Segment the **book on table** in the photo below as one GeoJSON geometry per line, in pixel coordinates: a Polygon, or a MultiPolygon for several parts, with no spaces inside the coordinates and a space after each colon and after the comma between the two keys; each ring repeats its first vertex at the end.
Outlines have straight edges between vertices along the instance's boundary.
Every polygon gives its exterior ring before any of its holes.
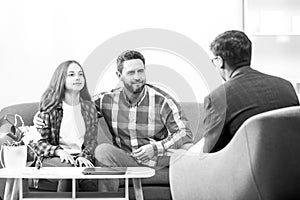
{"type": "Polygon", "coordinates": [[[88,175],[124,175],[126,172],[127,168],[125,167],[86,167],[82,172],[83,174],[88,175]]]}

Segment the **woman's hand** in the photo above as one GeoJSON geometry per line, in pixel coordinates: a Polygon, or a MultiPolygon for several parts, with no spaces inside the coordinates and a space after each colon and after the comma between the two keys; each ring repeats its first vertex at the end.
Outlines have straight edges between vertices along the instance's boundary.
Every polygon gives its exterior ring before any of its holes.
{"type": "Polygon", "coordinates": [[[39,129],[46,127],[45,126],[45,124],[42,118],[39,117],[40,112],[39,111],[34,115],[33,122],[34,126],[39,129]]]}
{"type": "Polygon", "coordinates": [[[76,166],[83,167],[94,167],[94,165],[87,159],[83,157],[78,157],[75,162],[76,162],[76,166]]]}
{"type": "Polygon", "coordinates": [[[61,162],[64,162],[69,163],[73,165],[75,164],[75,160],[73,158],[67,151],[60,149],[56,150],[55,151],[55,155],[59,156],[61,160],[61,162]]]}

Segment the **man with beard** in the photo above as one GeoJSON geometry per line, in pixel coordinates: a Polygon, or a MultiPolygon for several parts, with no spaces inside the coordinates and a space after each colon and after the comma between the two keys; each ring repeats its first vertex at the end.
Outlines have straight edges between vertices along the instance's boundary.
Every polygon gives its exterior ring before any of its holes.
{"type": "MultiPolygon", "coordinates": [[[[122,53],[117,60],[117,75],[124,86],[95,96],[95,103],[100,116],[104,118],[112,135],[113,141],[113,145],[109,144],[101,144],[96,148],[95,153],[96,158],[100,166],[119,167],[123,166],[128,167],[145,166],[155,167],[169,164],[166,154],[167,150],[171,148],[175,149],[182,148],[187,148],[191,146],[193,141],[193,136],[191,132],[187,121],[178,103],[169,94],[154,86],[146,83],[145,64],[145,60],[142,54],[136,51],[130,50],[122,53]]],[[[118,180],[114,179],[110,180],[101,180],[99,187],[101,191],[118,191],[118,180]]]]}

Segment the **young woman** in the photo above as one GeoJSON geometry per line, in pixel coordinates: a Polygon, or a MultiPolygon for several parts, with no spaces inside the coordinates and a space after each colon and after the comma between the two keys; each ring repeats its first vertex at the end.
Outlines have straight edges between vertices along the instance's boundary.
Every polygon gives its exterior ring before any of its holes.
{"type": "MultiPolygon", "coordinates": [[[[97,145],[97,133],[98,125],[97,112],[89,94],[83,69],[79,63],[71,60],[72,61],[66,61],[60,64],[55,71],[48,87],[42,96],[40,103],[40,110],[39,117],[44,120],[45,126],[37,130],[41,133],[42,139],[39,140],[36,149],[37,154],[41,157],[43,167],[55,166],[60,167],[83,166],[90,167],[94,166],[94,151],[97,145]]],[[[57,191],[67,191],[71,190],[71,180],[58,180],[58,186],[57,191]]],[[[96,180],[81,180],[79,186],[89,190],[96,189],[96,180]]]]}
{"type": "MultiPolygon", "coordinates": [[[[94,151],[97,145],[97,133],[98,125],[97,112],[89,94],[83,69],[79,63],[75,61],[65,61],[58,66],[55,71],[48,87],[42,96],[40,103],[40,111],[38,116],[42,119],[46,125],[42,128],[38,129],[42,137],[35,146],[35,149],[42,161],[42,166],[47,167],[61,167],[84,166],[89,167],[94,166],[94,151]]],[[[4,200],[19,200],[19,182],[15,179],[7,179],[4,195],[4,200]]],[[[83,191],[97,191],[97,179],[91,180],[79,180],[79,188],[83,191]]],[[[57,192],[71,191],[71,180],[48,180],[58,182],[57,192]]],[[[25,181],[25,191],[27,186],[25,181]]],[[[36,162],[36,165],[41,163],[36,162]]]]}

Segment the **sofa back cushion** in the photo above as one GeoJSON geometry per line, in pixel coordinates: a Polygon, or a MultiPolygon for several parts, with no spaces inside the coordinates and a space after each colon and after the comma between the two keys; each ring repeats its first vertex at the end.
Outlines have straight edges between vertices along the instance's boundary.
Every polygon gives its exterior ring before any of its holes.
{"type": "MultiPolygon", "coordinates": [[[[181,103],[182,109],[183,109],[186,116],[190,123],[192,133],[194,134],[194,143],[195,143],[201,139],[203,134],[203,104],[199,103],[189,102],[183,102],[181,103]]],[[[13,105],[3,108],[0,112],[0,119],[6,115],[7,114],[19,114],[23,118],[25,125],[29,126],[33,125],[33,118],[35,114],[38,110],[39,104],[38,102],[35,102],[31,103],[25,103],[13,105]]],[[[104,120],[100,118],[100,125],[99,129],[98,142],[102,142],[100,143],[106,142],[106,143],[111,141],[111,136],[104,120]]]]}
{"type": "Polygon", "coordinates": [[[202,103],[188,102],[182,102],[181,105],[184,112],[190,124],[192,133],[193,133],[194,137],[194,143],[198,142],[203,136],[204,131],[203,120],[203,105],[202,103]]]}
{"type": "MultiPolygon", "coordinates": [[[[0,119],[4,117],[7,114],[18,114],[23,118],[25,125],[29,125],[27,126],[33,125],[33,118],[37,111],[38,111],[39,103],[35,102],[33,103],[25,103],[13,105],[3,108],[0,112],[0,119]]],[[[20,124],[19,124],[17,125],[22,125],[20,124]]]]}

